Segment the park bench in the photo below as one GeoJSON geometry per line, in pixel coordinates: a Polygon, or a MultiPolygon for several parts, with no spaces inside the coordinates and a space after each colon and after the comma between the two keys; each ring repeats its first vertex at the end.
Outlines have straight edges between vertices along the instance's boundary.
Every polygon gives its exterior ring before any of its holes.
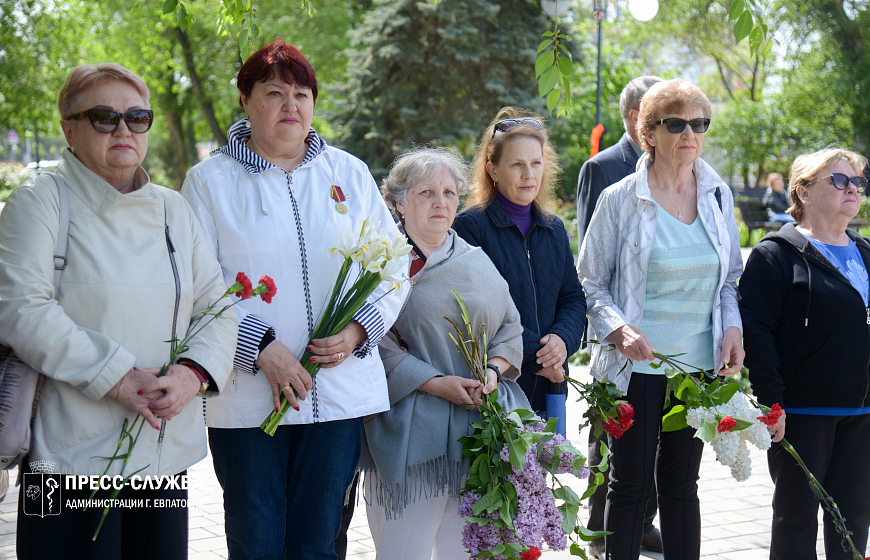
{"type": "MultiPolygon", "coordinates": [[[[753,198],[749,199],[738,200],[737,204],[743,220],[751,234],[754,229],[762,229],[767,232],[776,231],[784,224],[777,222],[770,222],[767,210],[761,200],[753,198]]],[[[855,218],[849,222],[848,227],[856,231],[868,225],[867,219],[855,218]]]]}

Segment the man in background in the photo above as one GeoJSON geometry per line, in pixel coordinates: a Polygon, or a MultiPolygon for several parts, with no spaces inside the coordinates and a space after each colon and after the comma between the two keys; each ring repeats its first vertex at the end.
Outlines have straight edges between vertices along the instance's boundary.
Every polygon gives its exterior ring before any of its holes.
{"type": "MultiPolygon", "coordinates": [[[[642,151],[636,129],[641,99],[648,90],[663,79],[653,76],[643,76],[633,80],[626,85],[620,96],[620,113],[624,123],[625,131],[618,143],[602,151],[585,162],[581,169],[578,182],[577,204],[578,246],[582,246],[583,240],[600,194],[606,188],[634,172],[642,151]]],[[[641,547],[656,552],[663,551],[660,531],[652,524],[657,512],[657,495],[654,485],[647,510],[641,547]]],[[[587,528],[596,531],[603,530],[607,488],[602,484],[590,499],[590,517],[587,528]]],[[[600,438],[595,437],[590,429],[588,456],[588,464],[597,464],[601,462],[600,441],[606,442],[606,433],[600,438]]],[[[592,558],[605,560],[604,538],[590,542],[589,549],[592,558]]]]}

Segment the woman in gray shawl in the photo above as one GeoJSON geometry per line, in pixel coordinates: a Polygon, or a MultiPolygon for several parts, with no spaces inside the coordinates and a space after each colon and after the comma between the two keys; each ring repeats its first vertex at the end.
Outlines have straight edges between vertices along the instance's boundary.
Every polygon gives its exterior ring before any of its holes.
{"type": "Polygon", "coordinates": [[[460,492],[469,464],[457,439],[472,432],[469,424],[480,420],[476,405],[482,404],[482,396],[498,388],[499,401],[510,410],[530,406],[516,382],[522,360],[522,325],[506,283],[482,249],[471,247],[451,230],[460,196],[469,190],[465,163],[447,149],[419,149],[398,157],[381,189],[389,207],[397,214],[413,248],[409,275],[413,286],[404,307],[389,333],[380,341],[379,348],[387,374],[391,409],[366,420],[361,467],[365,474],[367,514],[378,560],[455,559],[466,555],[461,541],[464,521],[457,513],[460,492]],[[476,380],[448,335],[452,328],[445,316],[460,325],[460,309],[452,293],[454,288],[464,300],[475,328],[484,323],[489,341],[489,378],[485,386],[476,380]]]}

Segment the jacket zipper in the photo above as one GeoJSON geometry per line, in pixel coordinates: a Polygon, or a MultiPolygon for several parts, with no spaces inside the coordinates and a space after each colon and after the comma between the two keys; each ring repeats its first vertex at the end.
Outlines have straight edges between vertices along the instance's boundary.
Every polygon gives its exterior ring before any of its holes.
{"type": "MultiPolygon", "coordinates": [[[[171,240],[169,224],[165,213],[165,235],[169,257],[173,273],[175,286],[175,299],[172,328],[171,347],[171,355],[175,353],[177,341],[177,320],[180,303],[180,280],[175,255],[176,250],[171,240]]],[[[161,444],[164,438],[166,425],[166,421],[162,419],[161,424],[160,433],[158,439],[158,465],[160,458],[160,453],[162,448],[161,444]]]]}
{"type": "Polygon", "coordinates": [[[529,231],[529,235],[525,236],[523,241],[526,254],[527,254],[527,260],[530,276],[531,283],[533,290],[534,303],[537,329],[538,334],[542,336],[538,310],[538,301],[534,275],[531,261],[530,252],[528,245],[528,239],[535,226],[533,225],[529,231]]]}
{"type": "MultiPolygon", "coordinates": [[[[291,172],[286,172],[288,187],[288,192],[291,198],[297,232],[299,237],[300,251],[300,256],[303,268],[303,285],[306,301],[306,310],[309,333],[314,333],[314,325],[308,281],[307,272],[307,256],[305,252],[304,235],[298,209],[297,203],[292,191],[291,186],[293,184],[291,172]]],[[[317,396],[317,379],[314,375],[311,395],[313,416],[314,422],[319,422],[319,404],[317,396]]]]}

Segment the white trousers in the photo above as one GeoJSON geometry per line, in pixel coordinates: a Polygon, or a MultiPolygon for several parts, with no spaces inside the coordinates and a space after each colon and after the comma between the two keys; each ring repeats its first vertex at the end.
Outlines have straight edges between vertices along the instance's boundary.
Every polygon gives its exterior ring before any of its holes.
{"type": "Polygon", "coordinates": [[[384,508],[374,503],[366,506],[367,518],[375,546],[377,560],[463,560],[469,557],[462,544],[462,533],[464,526],[464,519],[458,515],[459,500],[444,495],[432,498],[418,500],[405,507],[400,518],[387,520],[384,508]]]}

